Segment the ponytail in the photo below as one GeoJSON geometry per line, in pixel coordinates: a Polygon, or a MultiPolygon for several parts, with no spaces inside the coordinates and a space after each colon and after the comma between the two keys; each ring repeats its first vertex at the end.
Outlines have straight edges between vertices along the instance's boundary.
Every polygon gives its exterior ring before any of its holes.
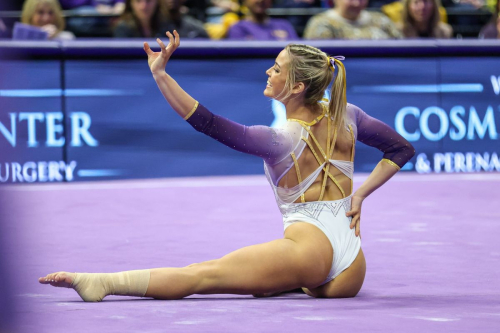
{"type": "Polygon", "coordinates": [[[345,122],[347,101],[346,96],[346,73],[345,68],[341,61],[333,58],[329,58],[337,64],[337,73],[334,80],[331,90],[330,99],[328,107],[328,112],[329,116],[333,116],[334,125],[338,128],[342,128],[345,122]]]}

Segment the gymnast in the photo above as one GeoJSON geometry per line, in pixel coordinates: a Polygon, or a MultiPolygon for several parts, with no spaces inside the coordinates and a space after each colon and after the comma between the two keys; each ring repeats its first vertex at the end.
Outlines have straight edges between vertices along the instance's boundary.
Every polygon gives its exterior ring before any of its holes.
{"type": "Polygon", "coordinates": [[[361,249],[360,218],[362,203],[370,194],[390,179],[416,153],[410,143],[386,124],[369,116],[359,108],[346,102],[346,75],[341,56],[330,57],[319,49],[305,45],[289,44],[278,55],[273,66],[266,71],[268,77],[264,95],[282,102],[286,108],[287,123],[280,129],[263,126],[244,126],[213,114],[184,91],[165,70],[168,61],[180,44],[179,34],[175,31],[166,33],[169,39],[168,47],[158,38],[161,52],[154,52],[146,42],[144,47],[152,74],[161,92],[174,111],[195,129],[238,151],[261,157],[264,161],[264,171],[275,195],[284,223],[284,237],[267,243],[244,247],[218,259],[194,264],[180,268],[162,268],[111,273],[79,273],[55,272],[39,279],[40,283],[60,287],[73,288],[84,301],[100,301],[108,295],[119,295],[149,297],[160,299],[178,299],[194,294],[251,294],[255,296],[269,296],[299,288],[312,297],[339,298],[356,296],[362,286],[366,270],[365,258],[361,249]],[[356,139],[385,153],[383,158],[360,187],[353,193],[353,161],[356,139]],[[323,99],[324,92],[333,80],[329,101],[323,99]]]}

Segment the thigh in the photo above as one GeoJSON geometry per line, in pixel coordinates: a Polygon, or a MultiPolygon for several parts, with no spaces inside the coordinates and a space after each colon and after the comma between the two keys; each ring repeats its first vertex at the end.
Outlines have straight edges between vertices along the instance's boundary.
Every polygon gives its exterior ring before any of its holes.
{"type": "Polygon", "coordinates": [[[361,249],[353,263],[333,280],[323,285],[316,288],[303,288],[307,294],[314,297],[331,298],[344,298],[356,296],[363,284],[366,271],[366,261],[362,250],[361,249]]]}
{"type": "Polygon", "coordinates": [[[217,260],[205,263],[213,268],[212,272],[213,283],[207,285],[212,285],[201,293],[231,293],[242,294],[271,292],[288,290],[305,286],[314,287],[321,283],[327,276],[331,266],[331,245],[325,246],[323,241],[318,241],[316,237],[318,232],[326,238],[320,230],[311,225],[294,229],[289,235],[295,236],[298,231],[308,231],[301,236],[276,240],[266,243],[246,247],[233,252],[217,260]]]}

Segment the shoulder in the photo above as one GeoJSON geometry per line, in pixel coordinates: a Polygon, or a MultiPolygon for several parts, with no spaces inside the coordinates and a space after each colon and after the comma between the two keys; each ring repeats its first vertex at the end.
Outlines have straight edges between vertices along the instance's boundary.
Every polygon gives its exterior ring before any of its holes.
{"type": "Polygon", "coordinates": [[[324,23],[335,21],[339,21],[336,13],[332,8],[321,13],[315,15],[308,21],[310,22],[319,24],[324,23]]]}
{"type": "Polygon", "coordinates": [[[356,105],[349,103],[347,103],[346,112],[347,117],[355,124],[358,124],[366,114],[361,108],[356,105]]]}
{"type": "Polygon", "coordinates": [[[437,37],[444,38],[452,38],[453,34],[453,30],[451,26],[448,24],[443,22],[439,22],[437,28],[439,32],[439,36],[437,37]]]}
{"type": "Polygon", "coordinates": [[[378,26],[396,28],[396,25],[389,17],[382,13],[376,12],[371,12],[365,11],[370,15],[370,19],[372,23],[378,26]]]}
{"type": "Polygon", "coordinates": [[[270,22],[271,26],[276,27],[283,28],[294,29],[292,24],[287,20],[283,19],[270,19],[270,22]]]}
{"type": "Polygon", "coordinates": [[[311,18],[307,23],[306,28],[304,32],[304,38],[309,39],[321,39],[338,38],[342,35],[341,31],[343,26],[342,20],[337,17],[338,16],[333,9],[331,9],[316,15],[311,18]]]}
{"type": "Polygon", "coordinates": [[[479,34],[479,38],[485,39],[483,38],[492,39],[496,39],[498,35],[497,29],[495,23],[490,22],[490,23],[484,26],[481,30],[479,34]]]}
{"type": "Polygon", "coordinates": [[[240,20],[229,27],[227,35],[227,38],[244,38],[246,34],[246,33],[249,29],[249,24],[247,24],[252,22],[249,22],[244,20],[240,20]]]}

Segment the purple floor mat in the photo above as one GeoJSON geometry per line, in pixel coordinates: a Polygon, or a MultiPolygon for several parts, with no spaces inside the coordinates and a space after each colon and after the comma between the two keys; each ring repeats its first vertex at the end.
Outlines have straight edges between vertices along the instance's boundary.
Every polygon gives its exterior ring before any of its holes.
{"type": "MultiPolygon", "coordinates": [[[[364,286],[357,297],[350,299],[315,299],[298,292],[265,299],[236,295],[195,295],[182,300],[166,301],[111,296],[100,303],[84,303],[73,290],[39,285],[36,278],[55,271],[108,272],[170,266],[176,267],[220,257],[229,252],[245,246],[281,238],[283,233],[281,218],[269,186],[262,176],[145,180],[9,187],[3,193],[10,215],[3,232],[9,237],[3,248],[10,258],[15,320],[19,332],[304,332],[308,331],[337,332],[500,332],[500,215],[499,174],[432,175],[400,174],[364,202],[362,224],[362,245],[367,261],[367,272],[364,286]]],[[[361,175],[354,180],[356,188],[365,177],[361,175]]]]}

